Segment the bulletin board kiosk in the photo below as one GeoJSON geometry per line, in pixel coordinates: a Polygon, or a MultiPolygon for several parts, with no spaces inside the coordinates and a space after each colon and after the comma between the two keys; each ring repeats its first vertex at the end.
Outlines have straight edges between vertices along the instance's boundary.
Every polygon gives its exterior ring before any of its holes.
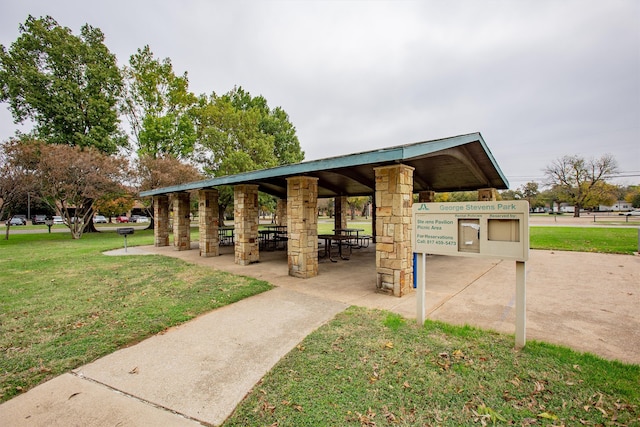
{"type": "Polygon", "coordinates": [[[469,257],[498,258],[516,261],[516,347],[524,347],[526,342],[526,262],[529,256],[529,205],[527,201],[490,201],[488,202],[419,203],[413,204],[413,225],[412,242],[414,253],[414,272],[417,288],[417,306],[418,322],[423,325],[425,318],[425,295],[426,255],[431,254],[469,257]]]}

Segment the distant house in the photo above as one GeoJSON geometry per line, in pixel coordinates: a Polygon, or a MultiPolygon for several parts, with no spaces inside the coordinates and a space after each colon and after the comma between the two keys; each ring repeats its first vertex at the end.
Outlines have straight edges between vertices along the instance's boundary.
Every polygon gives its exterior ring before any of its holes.
{"type": "Polygon", "coordinates": [[[599,211],[607,212],[608,211],[631,211],[633,208],[632,203],[621,200],[617,200],[614,204],[610,206],[604,205],[600,205],[599,207],[599,211]]]}
{"type": "Polygon", "coordinates": [[[561,203],[560,206],[559,212],[564,213],[573,213],[575,212],[575,208],[574,206],[567,203],[561,203]]]}

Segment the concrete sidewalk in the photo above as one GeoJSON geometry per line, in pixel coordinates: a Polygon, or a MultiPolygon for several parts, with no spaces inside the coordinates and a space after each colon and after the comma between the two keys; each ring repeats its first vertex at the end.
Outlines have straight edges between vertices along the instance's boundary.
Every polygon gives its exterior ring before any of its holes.
{"type": "Polygon", "coordinates": [[[277,288],[211,312],[187,323],[152,337],[134,346],[117,351],[105,357],[45,383],[5,403],[0,406],[0,423],[4,426],[176,426],[219,425],[229,416],[235,407],[261,378],[308,334],[346,308],[346,304],[310,296],[283,288],[277,288]]]}
{"type": "MultiPolygon", "coordinates": [[[[350,260],[333,263],[326,261],[319,263],[319,276],[303,280],[288,276],[286,253],[281,251],[260,253],[261,262],[247,266],[235,265],[231,248],[224,248],[222,257],[200,258],[195,242],[191,251],[176,251],[169,247],[157,248],[149,246],[113,251],[111,255],[160,255],[176,257],[188,262],[270,281],[278,288],[211,312],[194,320],[49,381],[20,396],[0,405],[0,419],[5,426],[70,426],[219,425],[267,371],[309,333],[351,304],[389,310],[411,318],[416,316],[416,295],[397,298],[375,293],[375,251],[373,247],[355,251],[350,260]]],[[[640,257],[568,252],[532,251],[527,266],[527,338],[555,343],[630,363],[640,362],[640,257]]],[[[427,263],[427,317],[455,324],[467,324],[509,333],[514,333],[515,262],[438,256],[429,256],[427,263]]]]}

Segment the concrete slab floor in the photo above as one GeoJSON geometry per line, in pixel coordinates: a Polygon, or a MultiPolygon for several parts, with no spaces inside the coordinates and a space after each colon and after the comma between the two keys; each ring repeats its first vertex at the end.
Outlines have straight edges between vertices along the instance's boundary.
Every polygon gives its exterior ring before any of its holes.
{"type": "MultiPolygon", "coordinates": [[[[605,358],[640,364],[640,279],[640,256],[573,252],[532,250],[527,265],[527,338],[564,345],[580,351],[590,352],[605,358]]],[[[409,318],[416,318],[416,293],[399,298],[375,292],[375,248],[373,244],[367,248],[354,250],[349,260],[339,260],[336,264],[321,258],[318,276],[308,279],[288,277],[286,251],[260,252],[260,262],[247,266],[234,265],[233,247],[224,247],[220,257],[205,258],[198,256],[197,243],[193,242],[191,251],[176,251],[171,247],[142,247],[142,251],[180,258],[186,261],[234,273],[263,279],[277,286],[348,304],[393,311],[409,318]]],[[[466,324],[513,334],[515,330],[515,262],[502,260],[439,256],[427,256],[426,318],[457,324],[466,324]]]]}

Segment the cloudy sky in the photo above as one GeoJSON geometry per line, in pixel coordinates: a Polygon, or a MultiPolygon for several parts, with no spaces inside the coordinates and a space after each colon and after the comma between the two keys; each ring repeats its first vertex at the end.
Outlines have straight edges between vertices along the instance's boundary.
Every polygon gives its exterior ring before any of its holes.
{"type": "MultiPolygon", "coordinates": [[[[0,9],[0,44],[8,47],[18,36],[18,26],[30,14],[37,17],[50,15],[77,34],[85,22],[99,28],[106,34],[106,44],[122,66],[139,47],[149,44],[156,57],[170,57],[177,73],[188,72],[191,91],[197,94],[227,92],[236,85],[267,99],[271,107],[281,106],[290,116],[308,160],[480,131],[513,189],[531,180],[542,181],[544,167],[563,155],[577,154],[590,159],[610,152],[616,157],[622,177],[615,181],[622,184],[640,184],[640,1],[635,0],[409,1],[310,1],[236,1],[175,0],[129,1],[1,0],[0,9]]],[[[0,140],[10,137],[16,129],[5,104],[0,104],[0,140]]]]}

